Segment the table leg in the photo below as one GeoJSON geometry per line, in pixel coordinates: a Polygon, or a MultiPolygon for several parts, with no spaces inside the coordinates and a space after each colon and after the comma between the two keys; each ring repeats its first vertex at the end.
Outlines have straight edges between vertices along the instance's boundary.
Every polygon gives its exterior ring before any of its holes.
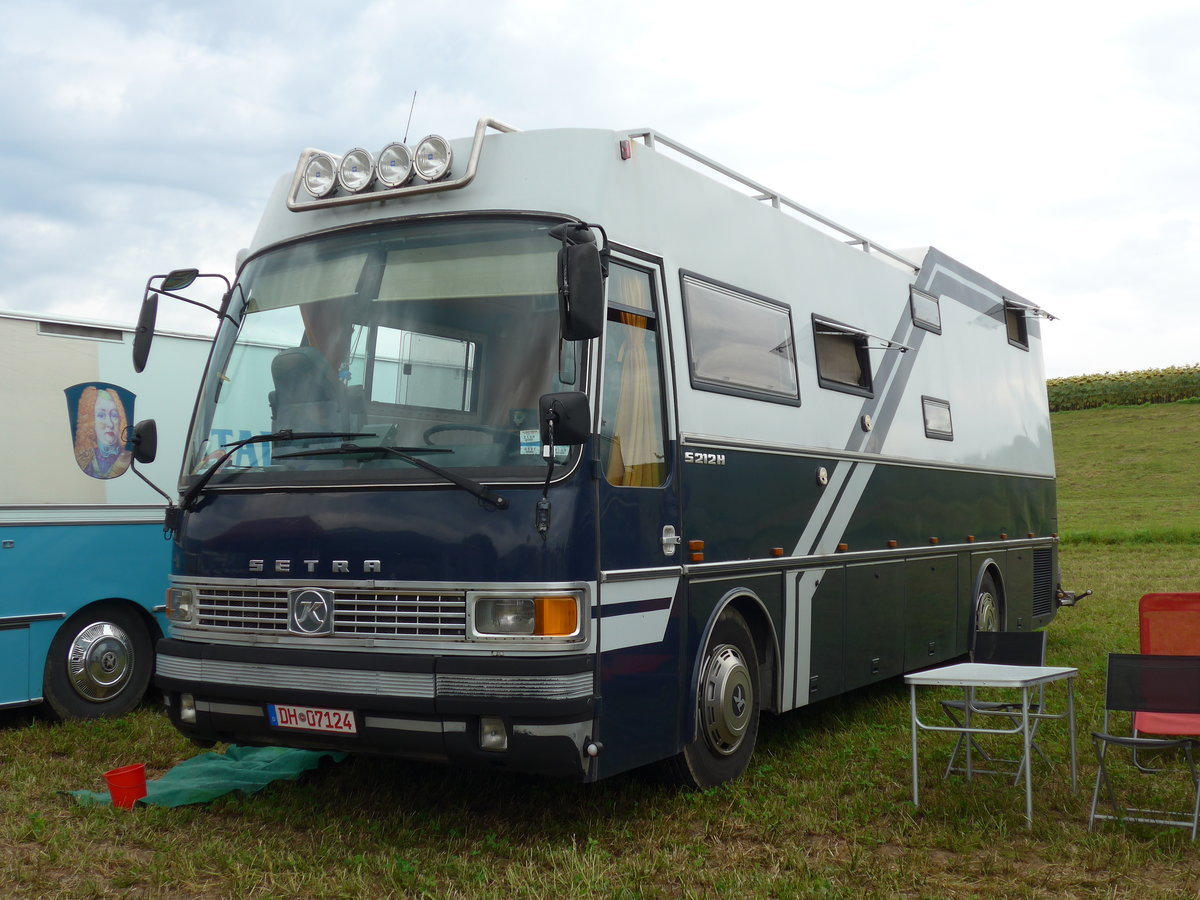
{"type": "Polygon", "coordinates": [[[972,720],[972,711],[975,695],[975,687],[964,687],[964,699],[965,703],[964,716],[966,762],[966,780],[970,782],[973,778],[973,761],[972,757],[973,737],[971,730],[972,720]]]}
{"type": "Polygon", "coordinates": [[[913,799],[914,806],[919,806],[919,787],[917,733],[918,728],[916,690],[916,685],[910,685],[911,736],[912,767],[913,799]]]}
{"type": "Polygon", "coordinates": [[[1069,677],[1067,681],[1068,695],[1068,717],[1069,739],[1071,762],[1071,771],[1072,793],[1077,793],[1077,765],[1076,742],[1076,730],[1073,685],[1074,679],[1069,677]]]}
{"type": "Polygon", "coordinates": [[[1024,751],[1026,806],[1027,827],[1032,828],[1032,763],[1031,756],[1033,740],[1029,725],[1029,689],[1026,685],[1022,690],[1022,740],[1024,751]]]}

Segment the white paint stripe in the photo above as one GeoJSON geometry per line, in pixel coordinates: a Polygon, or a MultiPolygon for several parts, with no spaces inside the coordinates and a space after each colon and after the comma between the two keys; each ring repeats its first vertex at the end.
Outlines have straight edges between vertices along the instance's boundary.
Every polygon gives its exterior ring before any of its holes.
{"type": "Polygon", "coordinates": [[[600,621],[600,651],[604,652],[657,643],[663,641],[681,576],[668,576],[645,579],[605,583],[601,589],[600,598],[603,615],[600,621]],[[658,598],[671,598],[671,603],[661,610],[621,612],[622,607],[658,598]]]}
{"type": "Polygon", "coordinates": [[[796,612],[794,619],[794,626],[788,630],[788,639],[793,639],[796,647],[794,666],[788,670],[794,674],[790,692],[790,709],[806,705],[809,701],[808,683],[811,676],[811,663],[812,603],[815,592],[826,569],[803,571],[795,580],[794,608],[796,612]]]}
{"type": "Polygon", "coordinates": [[[822,494],[811,515],[805,529],[791,555],[800,557],[810,555],[817,542],[821,528],[840,493],[842,486],[854,464],[846,459],[837,463],[822,494]]]}

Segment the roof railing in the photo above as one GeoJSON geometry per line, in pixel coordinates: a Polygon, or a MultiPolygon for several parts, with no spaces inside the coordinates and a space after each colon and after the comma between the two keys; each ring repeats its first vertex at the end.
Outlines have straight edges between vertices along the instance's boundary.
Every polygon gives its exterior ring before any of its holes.
{"type": "Polygon", "coordinates": [[[631,139],[640,139],[648,148],[653,149],[660,144],[756,192],[750,199],[770,202],[773,208],[790,210],[804,218],[812,220],[842,236],[847,244],[860,247],[867,253],[878,253],[916,272],[921,268],[919,264],[849,229],[789,198],[711,159],[706,156],[651,129],[630,131],[627,135],[631,139]]]}

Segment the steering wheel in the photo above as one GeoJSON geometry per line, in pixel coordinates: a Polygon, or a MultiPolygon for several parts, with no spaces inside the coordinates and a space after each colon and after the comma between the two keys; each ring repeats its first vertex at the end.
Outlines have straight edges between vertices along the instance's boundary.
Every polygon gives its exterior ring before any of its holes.
{"type": "Polygon", "coordinates": [[[429,427],[423,434],[424,443],[428,446],[439,446],[430,439],[435,435],[447,431],[458,431],[475,432],[489,435],[494,443],[500,443],[509,439],[512,435],[511,430],[482,425],[445,423],[429,427]]]}

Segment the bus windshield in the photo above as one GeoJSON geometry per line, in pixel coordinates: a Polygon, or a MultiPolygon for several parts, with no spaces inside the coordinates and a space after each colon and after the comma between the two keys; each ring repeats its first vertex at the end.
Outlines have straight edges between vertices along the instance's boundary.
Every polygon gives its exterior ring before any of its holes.
{"type": "MultiPolygon", "coordinates": [[[[200,475],[223,456],[222,447],[251,437],[288,432],[331,437],[254,441],[238,448],[213,475],[211,484],[430,482],[438,477],[405,457],[418,456],[443,469],[460,469],[476,479],[529,480],[545,469],[537,419],[538,397],[547,392],[582,389],[581,344],[560,341],[557,289],[557,241],[549,236],[549,221],[477,218],[406,223],[320,236],[264,254],[245,266],[229,310],[241,328],[221,333],[198,407],[184,470],[185,477],[200,475]],[[327,452],[350,441],[364,452],[327,452]]],[[[565,448],[555,453],[560,463],[568,460],[565,448]]]]}

